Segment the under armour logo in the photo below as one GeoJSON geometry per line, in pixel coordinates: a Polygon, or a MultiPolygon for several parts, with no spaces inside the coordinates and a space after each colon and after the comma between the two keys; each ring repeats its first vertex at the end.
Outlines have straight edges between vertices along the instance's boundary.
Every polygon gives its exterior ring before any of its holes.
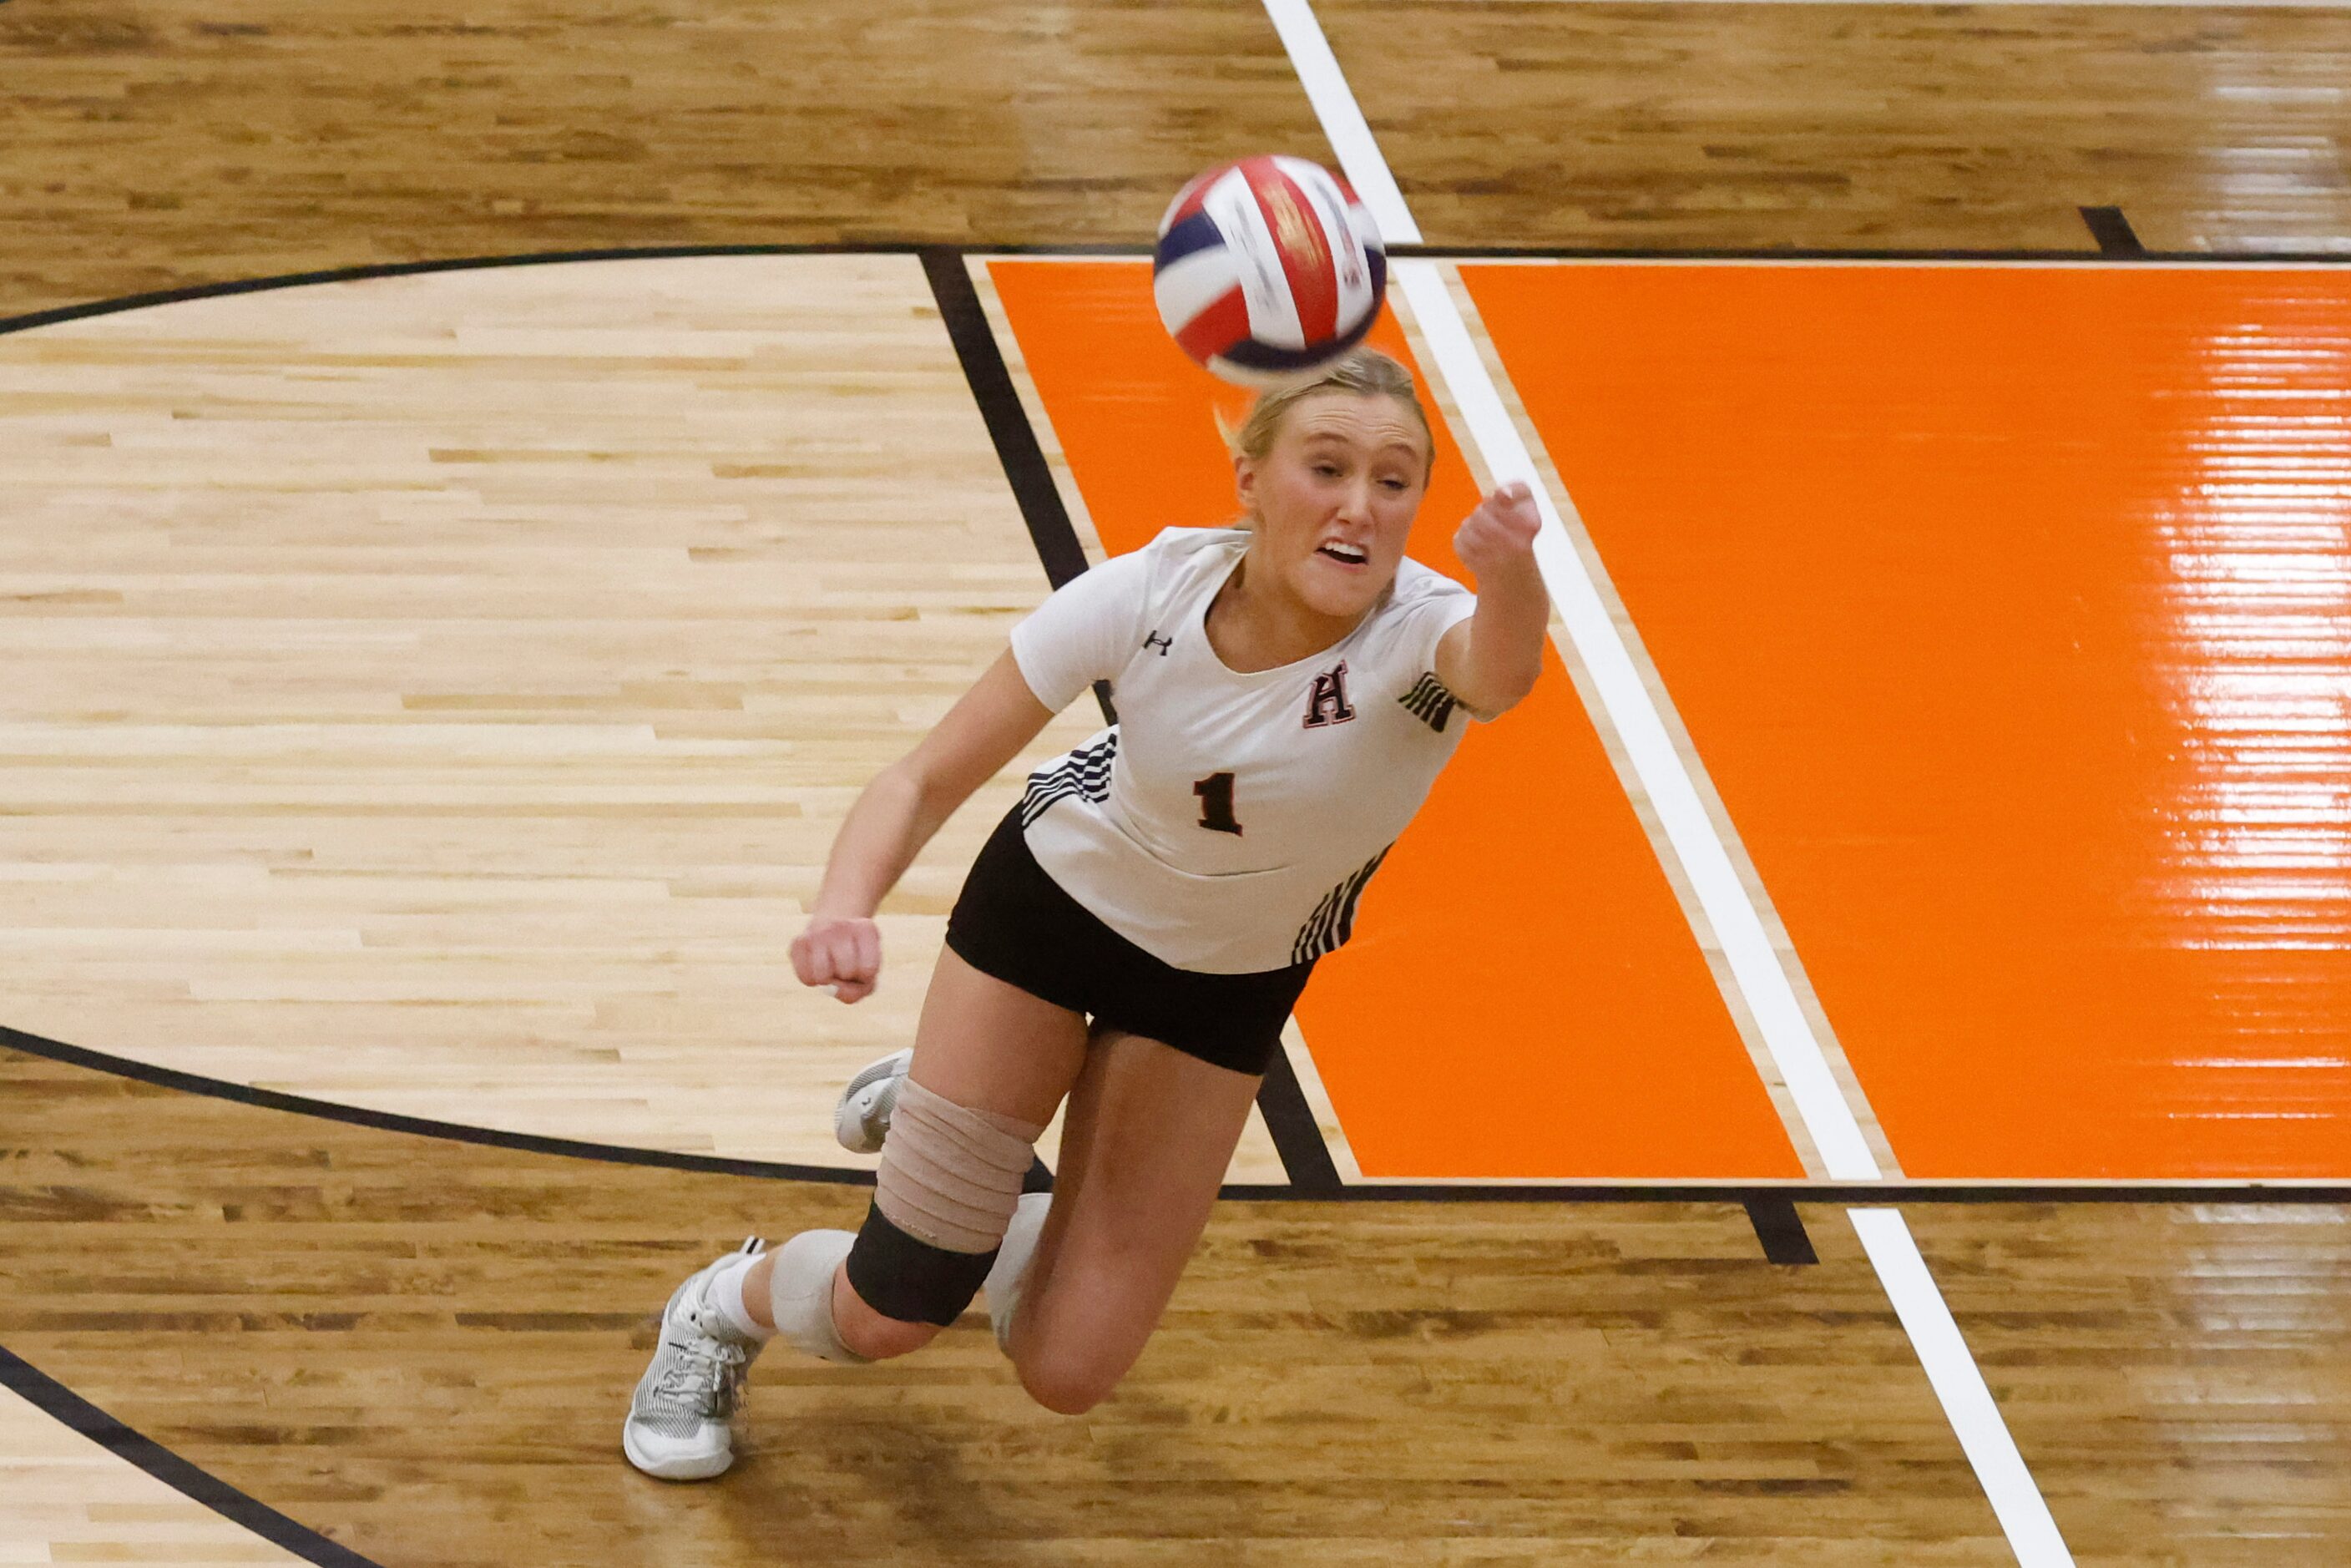
{"type": "Polygon", "coordinates": [[[1345,688],[1346,664],[1343,660],[1333,670],[1315,675],[1311,691],[1308,710],[1303,722],[1303,727],[1320,727],[1350,721],[1357,716],[1348,700],[1345,688]]]}
{"type": "Polygon", "coordinates": [[[1172,645],[1172,638],[1161,636],[1155,632],[1147,634],[1143,647],[1147,651],[1155,648],[1162,657],[1167,656],[1172,645]]]}

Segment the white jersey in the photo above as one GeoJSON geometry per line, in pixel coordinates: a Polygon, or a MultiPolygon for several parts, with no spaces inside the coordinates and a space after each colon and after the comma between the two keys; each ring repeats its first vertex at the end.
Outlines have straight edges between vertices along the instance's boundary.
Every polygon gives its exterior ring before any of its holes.
{"type": "Polygon", "coordinates": [[[1048,708],[1061,710],[1098,680],[1110,681],[1120,722],[1034,772],[1020,809],[1029,847],[1043,869],[1080,904],[1135,945],[1174,967],[1206,973],[1252,973],[1304,963],[1347,940],[1361,892],[1449,759],[1466,723],[1434,671],[1437,642],[1476,605],[1463,586],[1407,559],[1391,591],[1349,635],[1314,656],[1246,674],[1230,670],[1207,643],[1206,612],[1244,555],[1249,534],[1238,528],[1168,528],[1145,548],[1083,573],[1013,630],[1012,653],[1030,689],[1048,708]]]}

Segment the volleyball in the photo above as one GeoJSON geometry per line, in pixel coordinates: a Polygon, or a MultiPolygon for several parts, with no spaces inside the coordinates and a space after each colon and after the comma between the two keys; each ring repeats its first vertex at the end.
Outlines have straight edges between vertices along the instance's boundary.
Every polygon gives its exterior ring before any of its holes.
{"type": "Polygon", "coordinates": [[[1200,174],[1179,192],[1161,222],[1155,256],[1154,291],[1163,323],[1187,354],[1219,377],[1246,383],[1279,383],[1311,372],[1353,347],[1367,333],[1384,298],[1386,270],[1384,248],[1368,213],[1343,180],[1314,162],[1270,154],[1230,162],[1200,174]]]}

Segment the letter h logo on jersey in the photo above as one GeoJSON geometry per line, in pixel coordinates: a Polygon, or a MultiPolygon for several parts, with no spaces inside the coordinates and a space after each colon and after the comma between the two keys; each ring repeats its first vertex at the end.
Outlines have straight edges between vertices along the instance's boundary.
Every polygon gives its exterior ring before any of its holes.
{"type": "Polygon", "coordinates": [[[1333,670],[1314,675],[1302,727],[1312,728],[1352,721],[1357,715],[1348,700],[1345,686],[1347,665],[1343,660],[1333,670]]]}

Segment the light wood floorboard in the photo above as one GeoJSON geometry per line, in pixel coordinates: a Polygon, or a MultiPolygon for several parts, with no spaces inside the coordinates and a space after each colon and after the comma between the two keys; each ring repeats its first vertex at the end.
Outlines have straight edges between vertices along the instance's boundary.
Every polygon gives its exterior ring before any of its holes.
{"type": "MultiPolygon", "coordinates": [[[[0,727],[0,955],[8,962],[11,1027],[187,1071],[386,1111],[538,1134],[751,1158],[849,1164],[829,1134],[832,1093],[857,1066],[908,1041],[962,872],[1031,767],[1100,725],[1081,703],[956,816],[884,907],[885,987],[854,1009],[796,986],[784,957],[842,813],[871,774],[914,745],[1048,591],[1043,572],[914,259],[825,256],[585,263],[379,279],[190,302],[0,337],[0,469],[10,476],[0,538],[0,647],[15,693],[0,727]]],[[[1281,1180],[1272,1145],[1254,1123],[1236,1177],[1281,1180]]]]}
{"type": "Polygon", "coordinates": [[[302,1560],[183,1496],[8,1390],[0,1390],[0,1564],[137,1563],[145,1568],[219,1568],[230,1564],[293,1564],[302,1560]]]}

